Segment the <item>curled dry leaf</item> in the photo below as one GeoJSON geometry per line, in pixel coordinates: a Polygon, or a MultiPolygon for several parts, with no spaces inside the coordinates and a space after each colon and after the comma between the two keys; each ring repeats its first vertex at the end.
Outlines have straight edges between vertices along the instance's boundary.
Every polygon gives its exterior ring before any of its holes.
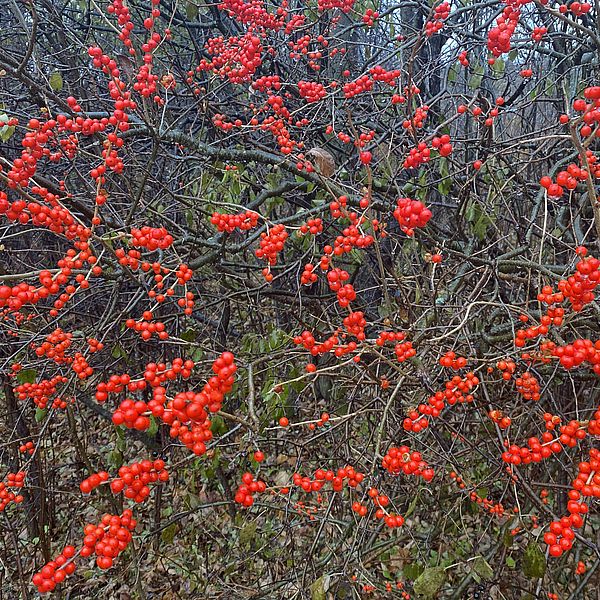
{"type": "Polygon", "coordinates": [[[324,149],[319,147],[315,147],[308,151],[306,156],[309,158],[316,168],[319,173],[325,177],[331,177],[335,171],[335,160],[331,153],[324,149]]]}

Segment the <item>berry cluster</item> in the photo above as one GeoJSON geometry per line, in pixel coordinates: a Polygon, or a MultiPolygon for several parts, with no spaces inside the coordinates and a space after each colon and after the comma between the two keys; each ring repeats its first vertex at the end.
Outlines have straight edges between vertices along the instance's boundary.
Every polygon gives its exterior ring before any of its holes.
{"type": "Polygon", "coordinates": [[[33,576],[32,581],[39,593],[47,593],[53,591],[57,584],[61,583],[67,576],[72,574],[75,570],[76,566],[73,560],[76,554],[76,549],[72,546],[68,545],[63,550],[56,558],[48,563],[38,572],[33,576]]]}
{"type": "Polygon", "coordinates": [[[211,71],[216,75],[222,78],[227,78],[232,83],[242,83],[249,80],[262,63],[262,47],[260,37],[249,31],[241,36],[232,36],[226,39],[221,36],[209,39],[205,45],[206,52],[211,56],[211,60],[201,59],[197,67],[197,71],[211,71]]]}
{"type": "Polygon", "coordinates": [[[398,362],[402,363],[403,362],[416,355],[416,351],[413,347],[411,341],[405,341],[396,344],[394,349],[398,362]]]}
{"type": "MultiPolygon", "coordinates": [[[[392,529],[400,527],[404,524],[404,517],[401,515],[389,513],[386,508],[390,503],[388,496],[380,494],[376,488],[371,487],[368,491],[368,495],[376,509],[375,514],[375,518],[383,521],[388,528],[392,529]]],[[[368,512],[367,506],[358,501],[355,501],[352,506],[352,510],[360,517],[365,517],[368,512]]]]}
{"type": "Polygon", "coordinates": [[[575,537],[574,529],[580,528],[583,524],[583,517],[580,515],[588,513],[588,508],[587,504],[578,501],[580,494],[575,490],[570,490],[568,495],[569,499],[567,508],[570,514],[557,521],[552,521],[549,527],[549,531],[544,534],[544,541],[549,547],[549,554],[553,557],[558,557],[572,548],[575,537]]]}
{"type": "Polygon", "coordinates": [[[369,27],[372,27],[377,19],[379,18],[379,13],[370,8],[365,11],[365,13],[362,18],[363,23],[369,27]]]}
{"type": "Polygon", "coordinates": [[[91,353],[95,353],[100,351],[104,348],[104,344],[98,340],[94,338],[90,338],[87,340],[89,352],[91,353]]]}
{"type": "Polygon", "coordinates": [[[320,417],[320,419],[315,422],[309,424],[308,426],[309,430],[314,431],[316,428],[324,426],[329,420],[331,415],[327,414],[329,413],[323,412],[320,417]]]}
{"type": "Polygon", "coordinates": [[[306,492],[317,492],[321,490],[326,483],[330,483],[334,492],[341,492],[345,485],[355,489],[364,479],[364,474],[356,470],[353,466],[348,465],[339,469],[335,472],[330,470],[318,469],[315,471],[313,479],[303,476],[298,473],[294,473],[293,478],[293,484],[306,492]]]}
{"type": "Polygon", "coordinates": [[[33,441],[29,441],[24,444],[19,445],[19,452],[23,453],[23,454],[27,453],[31,455],[35,452],[35,446],[33,441]]]}
{"type": "Polygon", "coordinates": [[[498,57],[505,53],[511,52],[511,38],[520,20],[520,5],[527,4],[530,0],[505,0],[507,5],[500,16],[496,19],[496,27],[491,28],[488,33],[488,38],[487,47],[494,57],[498,57]]]}
{"type": "Polygon", "coordinates": [[[211,218],[211,223],[217,227],[218,231],[223,232],[232,233],[237,229],[241,231],[246,231],[256,227],[258,223],[259,215],[258,213],[251,211],[245,211],[237,214],[225,214],[214,212],[211,218]]]}
{"type": "Polygon", "coordinates": [[[272,281],[273,277],[270,271],[270,266],[276,264],[278,254],[283,251],[285,243],[288,237],[288,232],[283,224],[276,224],[267,232],[261,233],[260,246],[255,252],[257,258],[266,260],[269,264],[269,268],[263,269],[263,275],[267,281],[272,281]]]}
{"type": "Polygon", "coordinates": [[[479,378],[472,372],[468,372],[464,377],[454,376],[451,380],[446,382],[444,391],[437,391],[434,395],[430,396],[427,404],[420,404],[416,410],[411,410],[403,422],[403,426],[406,431],[410,431],[417,433],[423,429],[427,428],[429,424],[428,417],[438,418],[447,404],[452,406],[458,403],[470,403],[475,399],[471,393],[475,387],[479,384],[479,378]]]}
{"type": "Polygon", "coordinates": [[[143,502],[150,494],[149,483],[164,482],[168,481],[169,475],[165,468],[165,462],[161,459],[157,459],[153,461],[147,460],[120,467],[118,474],[118,478],[113,479],[110,484],[111,491],[116,494],[123,492],[125,497],[133,500],[137,503],[143,502]]]}
{"type": "Polygon", "coordinates": [[[325,98],[327,93],[323,84],[316,82],[302,81],[298,81],[298,88],[300,96],[305,99],[309,103],[318,102],[324,98],[325,98]]]}
{"type": "Polygon", "coordinates": [[[596,374],[600,374],[600,340],[593,342],[588,339],[578,339],[569,344],[560,347],[551,342],[546,342],[543,347],[553,356],[559,359],[561,366],[568,370],[578,367],[584,363],[588,363],[593,369],[596,374]]]}
{"type": "MultiPolygon", "coordinates": [[[[382,65],[378,65],[370,69],[370,73],[373,79],[373,80],[382,82],[387,84],[393,87],[396,85],[397,81],[401,76],[401,71],[397,69],[391,70],[386,70],[382,65]]],[[[370,139],[372,139],[374,135],[374,131],[373,134],[370,139]]]]}
{"type": "Polygon", "coordinates": [[[131,231],[132,240],[131,242],[134,247],[140,247],[145,248],[150,251],[154,251],[158,249],[164,250],[170,247],[173,242],[173,238],[164,227],[156,228],[144,226],[140,229],[132,228],[131,231]]]}
{"type": "Polygon", "coordinates": [[[18,504],[23,502],[23,496],[10,490],[10,488],[17,489],[17,490],[23,487],[26,474],[23,470],[16,473],[8,473],[6,477],[6,482],[0,480],[0,512],[4,511],[9,504],[12,503],[18,504]]]}
{"type": "Polygon", "coordinates": [[[544,413],[543,417],[545,425],[545,428],[549,431],[551,431],[561,424],[561,420],[559,416],[548,413],[544,413]]]}
{"type": "Polygon", "coordinates": [[[233,387],[235,374],[237,367],[234,362],[234,355],[229,352],[225,352],[213,362],[212,369],[214,374],[199,393],[185,392],[176,395],[174,399],[168,402],[164,410],[161,404],[166,397],[161,393],[159,397],[155,394],[152,413],[170,426],[170,437],[177,438],[196,455],[203,455],[206,451],[206,442],[212,439],[211,422],[208,416],[208,412],[217,413],[221,408],[225,394],[229,393],[233,387]]]}
{"type": "MultiPolygon", "coordinates": [[[[430,159],[431,151],[424,142],[420,142],[416,148],[411,148],[409,154],[404,161],[403,166],[407,169],[413,169],[417,168],[422,164],[427,163],[430,159]]],[[[411,122],[407,121],[408,125],[410,128],[410,123],[411,122]]]]}
{"type": "Polygon", "coordinates": [[[62,409],[66,408],[67,404],[65,400],[58,396],[52,399],[56,392],[58,386],[67,382],[67,377],[58,375],[48,380],[44,379],[36,383],[31,383],[27,382],[19,385],[14,388],[14,392],[19,400],[32,399],[36,406],[41,409],[47,408],[49,404],[52,409],[62,409]]]}
{"type": "Polygon", "coordinates": [[[591,9],[591,4],[587,2],[579,2],[575,1],[568,5],[564,4],[559,6],[559,12],[564,14],[569,11],[576,16],[581,16],[588,13],[591,9]]]}
{"type": "Polygon", "coordinates": [[[359,341],[364,341],[366,336],[365,335],[364,330],[367,324],[364,313],[361,311],[356,311],[351,313],[343,319],[343,323],[348,332],[356,337],[359,341]]]}
{"type": "Polygon", "coordinates": [[[83,494],[90,494],[92,490],[98,487],[109,480],[109,473],[105,471],[100,471],[102,472],[94,473],[80,483],[80,489],[83,494]]]}
{"type": "Polygon", "coordinates": [[[368,92],[372,90],[374,85],[374,80],[367,75],[364,75],[352,82],[344,83],[343,89],[344,97],[348,99],[361,94],[368,92]]]}
{"type": "Polygon", "coordinates": [[[413,475],[417,477],[421,477],[427,482],[431,481],[434,476],[434,470],[422,458],[421,452],[411,451],[408,446],[401,446],[399,447],[391,447],[383,458],[382,465],[391,475],[398,475],[401,473],[408,475],[413,475]]]}
{"type": "Polygon", "coordinates": [[[527,371],[515,379],[515,383],[517,391],[525,400],[529,400],[538,401],[540,398],[540,384],[536,377],[531,372],[527,371]]]}
{"type": "Polygon", "coordinates": [[[321,218],[312,218],[308,219],[306,223],[300,226],[299,234],[304,235],[308,234],[313,235],[317,235],[323,231],[323,223],[321,218]]]}
{"type": "Polygon", "coordinates": [[[300,276],[300,283],[303,285],[311,285],[316,282],[318,278],[315,272],[315,266],[309,263],[304,266],[304,270],[300,276]]]}
{"type": "Polygon", "coordinates": [[[323,12],[327,10],[332,10],[338,8],[344,13],[349,13],[352,9],[354,5],[355,0],[318,0],[318,8],[319,12],[323,12]]]}
{"type": "Polygon", "coordinates": [[[540,185],[546,189],[549,197],[556,198],[563,196],[565,189],[571,191],[575,190],[579,182],[587,181],[588,173],[585,169],[581,169],[578,165],[572,163],[564,170],[559,171],[556,176],[556,181],[553,181],[551,177],[545,176],[540,179],[540,185]]]}
{"type": "Polygon", "coordinates": [[[382,347],[384,346],[386,342],[402,342],[406,337],[406,333],[402,332],[384,331],[386,330],[381,331],[375,341],[376,345],[382,347]]]}
{"type": "Polygon", "coordinates": [[[453,148],[450,142],[450,136],[446,134],[439,137],[434,137],[432,141],[432,147],[438,150],[440,156],[445,157],[449,156],[452,152],[453,148]]]}
{"type": "Polygon", "coordinates": [[[279,75],[266,75],[258,78],[252,82],[252,88],[258,91],[265,92],[271,89],[277,91],[281,89],[281,81],[279,75]]]}
{"type": "Polygon", "coordinates": [[[493,515],[500,517],[504,516],[506,508],[499,502],[495,502],[486,498],[481,497],[476,491],[471,491],[469,495],[470,500],[474,502],[487,512],[493,515]]]}
{"type": "Polygon", "coordinates": [[[347,205],[348,199],[346,196],[341,196],[335,201],[331,202],[329,206],[331,213],[332,217],[337,219],[346,214],[345,210],[347,205]]]}
{"type": "Polygon", "coordinates": [[[155,334],[161,341],[170,338],[164,322],[151,320],[155,317],[151,311],[144,311],[141,320],[137,321],[132,318],[128,318],[125,322],[126,327],[139,333],[141,338],[145,341],[149,341],[155,334]]]}
{"type": "Polygon", "coordinates": [[[347,307],[350,301],[354,300],[356,298],[356,294],[352,285],[350,284],[344,284],[344,282],[349,280],[350,276],[348,272],[338,267],[330,270],[327,274],[327,281],[330,289],[337,293],[338,301],[342,307],[347,307]]]}
{"type": "Polygon", "coordinates": [[[451,351],[447,351],[440,359],[439,362],[441,366],[455,370],[459,370],[467,366],[467,359],[461,356],[457,356],[455,352],[451,351]]]}
{"type": "Polygon", "coordinates": [[[334,255],[339,256],[345,253],[351,252],[355,248],[363,249],[370,246],[374,243],[374,239],[372,235],[361,233],[359,229],[356,225],[351,225],[343,229],[342,235],[337,236],[334,243],[334,255]]]}
{"type": "Polygon", "coordinates": [[[135,429],[139,431],[145,431],[151,426],[150,418],[146,415],[148,411],[148,405],[144,402],[140,400],[136,401],[128,398],[121,402],[118,407],[113,413],[112,418],[112,422],[117,426],[123,426],[130,429],[135,429]]]}
{"type": "Polygon", "coordinates": [[[583,440],[587,434],[586,429],[577,421],[573,420],[559,429],[560,434],[558,438],[554,438],[553,434],[549,431],[545,431],[540,438],[534,437],[529,438],[527,442],[527,446],[521,447],[515,444],[510,445],[506,444],[507,448],[502,454],[502,460],[509,464],[514,465],[538,463],[554,454],[558,454],[566,447],[575,447],[579,441],[583,440]]]}
{"type": "Polygon", "coordinates": [[[306,330],[300,335],[294,337],[293,342],[297,345],[301,345],[314,356],[330,352],[335,348],[339,342],[339,338],[337,333],[335,333],[321,343],[317,343],[313,335],[310,331],[306,330]]]}
{"type": "Polygon", "coordinates": [[[439,31],[443,28],[443,22],[449,17],[450,13],[450,2],[443,2],[436,7],[431,21],[427,21],[425,25],[425,33],[427,37],[430,37],[439,31]]]}
{"type": "Polygon", "coordinates": [[[572,484],[573,489],[579,492],[582,496],[592,498],[600,498],[600,449],[592,448],[589,453],[589,461],[579,463],[578,468],[578,474],[572,484]]]}
{"type": "MultiPolygon", "coordinates": [[[[403,121],[402,123],[402,127],[407,130],[414,130],[423,128],[427,117],[429,108],[427,105],[423,105],[416,108],[412,117],[403,121]]],[[[422,153],[423,155],[421,162],[426,162],[429,160],[430,152],[425,143],[421,141],[418,145],[416,149],[411,150],[411,156],[413,151],[422,153]]],[[[411,166],[406,166],[406,160],[405,162],[405,168],[411,168],[411,166]]],[[[412,92],[416,94],[420,92],[416,91],[412,92]]],[[[416,163],[413,167],[417,165],[421,163],[416,163]]]]}
{"type": "Polygon", "coordinates": [[[314,283],[318,280],[318,276],[315,272],[315,266],[309,263],[304,266],[304,269],[301,275],[301,281],[300,279],[302,285],[310,285],[314,283]]]}
{"type": "Polygon", "coordinates": [[[595,288],[600,284],[600,260],[596,258],[583,256],[581,260],[576,264],[576,272],[565,280],[559,281],[558,286],[559,290],[570,302],[574,311],[579,312],[585,306],[593,301],[595,297],[594,292],[595,288]]]}
{"type": "Polygon", "coordinates": [[[403,232],[412,237],[415,228],[421,228],[426,226],[432,215],[431,211],[425,207],[424,203],[408,198],[400,198],[397,202],[397,206],[393,213],[403,232]]]}
{"type": "Polygon", "coordinates": [[[133,519],[131,510],[124,510],[121,516],[106,514],[101,518],[101,524],[97,525],[89,524],[85,526],[84,531],[83,547],[80,551],[81,557],[87,557],[96,554],[96,563],[99,568],[106,569],[111,567],[115,558],[126,549],[132,538],[131,533],[137,525],[137,521],[133,519]]]}
{"type": "Polygon", "coordinates": [[[71,359],[64,353],[68,350],[72,343],[72,334],[64,332],[61,328],[57,328],[52,333],[48,335],[43,343],[36,347],[33,343],[32,348],[34,349],[36,356],[41,357],[45,356],[53,361],[57,364],[62,364],[71,362],[71,359]]]}
{"type": "Polygon", "coordinates": [[[488,414],[491,420],[497,424],[500,429],[507,429],[511,424],[511,420],[509,416],[504,415],[502,411],[498,410],[491,410],[488,414]]]}
{"type": "Polygon", "coordinates": [[[252,473],[247,472],[242,475],[242,482],[239,486],[234,497],[235,502],[245,507],[249,507],[253,505],[254,501],[254,494],[259,493],[263,493],[266,489],[266,484],[260,480],[255,480],[252,473]]]}

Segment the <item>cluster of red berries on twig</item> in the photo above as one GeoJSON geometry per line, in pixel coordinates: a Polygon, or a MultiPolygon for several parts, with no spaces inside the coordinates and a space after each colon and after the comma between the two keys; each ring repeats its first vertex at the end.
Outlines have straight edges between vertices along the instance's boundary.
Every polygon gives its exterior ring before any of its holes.
{"type": "Polygon", "coordinates": [[[424,481],[428,482],[432,480],[434,476],[434,471],[422,457],[421,453],[415,451],[411,451],[409,447],[404,445],[399,447],[391,447],[382,460],[382,465],[391,475],[398,475],[401,473],[418,477],[422,477],[424,481]]]}
{"type": "Polygon", "coordinates": [[[282,252],[286,241],[288,237],[288,232],[283,224],[276,224],[270,228],[268,232],[261,233],[260,246],[255,252],[257,258],[266,260],[269,266],[263,270],[263,275],[268,282],[272,281],[273,277],[269,268],[277,263],[278,254],[282,252]]]}
{"type": "Polygon", "coordinates": [[[173,238],[164,227],[157,228],[146,226],[144,226],[140,229],[132,228],[131,231],[132,240],[131,242],[134,247],[141,247],[153,252],[158,249],[164,250],[170,247],[173,242],[173,238]]]}
{"type": "Polygon", "coordinates": [[[17,491],[23,487],[26,474],[23,470],[16,473],[8,473],[6,477],[6,481],[0,481],[0,512],[4,511],[8,505],[12,503],[19,504],[23,501],[24,497],[17,491]],[[12,490],[17,490],[16,492],[12,490]]]}
{"type": "Polygon", "coordinates": [[[424,203],[408,198],[400,198],[397,202],[397,206],[393,213],[403,232],[410,236],[414,234],[414,229],[425,227],[429,221],[432,215],[431,211],[425,207],[424,203]]]}
{"type": "Polygon", "coordinates": [[[254,501],[254,495],[258,493],[263,493],[266,489],[266,485],[264,481],[256,480],[252,474],[252,473],[247,472],[242,475],[242,483],[239,485],[234,497],[235,502],[245,507],[249,507],[253,505],[254,501]]]}
{"type": "Polygon", "coordinates": [[[551,523],[548,530],[544,535],[544,540],[549,547],[549,554],[554,557],[558,557],[572,548],[575,537],[574,530],[583,526],[583,515],[588,514],[589,508],[581,497],[594,498],[600,498],[600,451],[592,447],[589,454],[589,461],[579,463],[577,476],[572,484],[572,488],[568,493],[567,511],[569,515],[551,523]]]}
{"type": "Polygon", "coordinates": [[[425,23],[425,34],[428,38],[432,36],[443,28],[444,21],[447,20],[450,14],[450,2],[444,2],[435,7],[433,18],[425,23]]]}
{"type": "Polygon", "coordinates": [[[211,218],[211,223],[221,232],[233,233],[237,229],[241,231],[247,231],[256,227],[258,223],[259,214],[253,211],[246,211],[236,214],[227,214],[215,212],[211,218]]]}

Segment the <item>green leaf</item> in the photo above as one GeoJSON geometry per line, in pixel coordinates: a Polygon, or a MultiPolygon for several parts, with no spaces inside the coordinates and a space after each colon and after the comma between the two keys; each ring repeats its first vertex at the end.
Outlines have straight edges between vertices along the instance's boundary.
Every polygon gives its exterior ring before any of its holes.
{"type": "Polygon", "coordinates": [[[423,573],[424,569],[419,563],[414,562],[412,563],[408,563],[403,566],[402,571],[405,578],[412,581],[416,580],[419,576],[423,573]]]}
{"type": "Polygon", "coordinates": [[[409,517],[414,511],[418,503],[419,495],[415,493],[414,497],[406,511],[403,514],[403,515],[405,519],[409,517]]]}
{"type": "Polygon", "coordinates": [[[541,579],[544,575],[546,570],[546,559],[537,542],[531,541],[526,548],[523,556],[522,569],[524,576],[541,579]]]}
{"type": "Polygon", "coordinates": [[[469,222],[473,223],[475,221],[477,214],[477,210],[478,206],[476,202],[469,202],[465,210],[465,219],[469,222]]]}
{"type": "Polygon", "coordinates": [[[447,78],[449,83],[453,83],[456,82],[457,78],[457,72],[454,66],[453,66],[449,69],[448,74],[448,78],[447,78]]]}
{"type": "Polygon", "coordinates": [[[211,416],[211,432],[215,435],[220,435],[226,432],[227,428],[226,428],[224,419],[219,415],[215,414],[211,416]]]}
{"type": "Polygon", "coordinates": [[[117,435],[116,448],[119,452],[124,453],[126,449],[126,445],[124,432],[122,428],[123,427],[115,427],[115,430],[117,435]]]}
{"type": "Polygon", "coordinates": [[[36,408],[35,415],[35,420],[37,423],[41,423],[44,419],[47,414],[47,409],[36,408]]]}
{"type": "Polygon", "coordinates": [[[194,214],[192,210],[186,210],[185,212],[186,222],[189,228],[194,228],[195,222],[194,214]]]}
{"type": "Polygon", "coordinates": [[[507,556],[505,560],[505,562],[508,568],[510,569],[514,569],[516,565],[516,561],[512,558],[513,557],[507,556]]]}
{"type": "Polygon", "coordinates": [[[172,523],[164,529],[161,533],[161,540],[166,544],[172,544],[175,536],[178,531],[178,527],[177,523],[172,523]]]}
{"type": "Polygon", "coordinates": [[[440,175],[442,179],[438,185],[438,191],[443,195],[448,195],[452,187],[452,179],[449,175],[448,162],[445,157],[441,157],[439,161],[439,169],[440,175]]]}
{"type": "Polygon", "coordinates": [[[123,464],[123,453],[116,449],[109,453],[108,461],[110,465],[116,469],[119,469],[123,464]]]}
{"type": "Polygon", "coordinates": [[[61,73],[55,70],[49,77],[49,83],[52,90],[56,92],[60,92],[63,88],[63,79],[61,73]]]}
{"type": "Polygon", "coordinates": [[[426,569],[415,581],[413,585],[414,592],[418,595],[426,598],[430,598],[434,597],[446,581],[446,573],[443,567],[432,567],[426,569]]]}
{"type": "Polygon", "coordinates": [[[188,2],[186,6],[186,16],[187,20],[192,21],[196,20],[198,16],[198,6],[193,2],[188,2]]]}
{"type": "Polygon", "coordinates": [[[257,524],[253,521],[249,521],[244,524],[240,531],[239,537],[240,545],[245,546],[250,545],[256,536],[257,528],[257,524]]]}
{"type": "Polygon", "coordinates": [[[5,142],[9,140],[12,136],[14,134],[15,128],[14,126],[6,126],[10,119],[9,119],[8,115],[4,114],[0,114],[0,140],[5,142]]]}
{"type": "Polygon", "coordinates": [[[286,335],[284,331],[280,329],[274,328],[270,333],[268,338],[269,350],[275,350],[285,342],[286,335]]]}
{"type": "Polygon", "coordinates": [[[150,426],[147,431],[148,436],[155,436],[158,431],[158,424],[156,420],[153,416],[150,416],[150,426]]]}
{"type": "Polygon", "coordinates": [[[488,488],[484,487],[480,487],[482,488],[478,488],[476,494],[482,499],[486,499],[488,496],[489,491],[488,488]]]}
{"type": "Polygon", "coordinates": [[[492,221],[486,214],[482,213],[481,217],[476,222],[473,227],[473,231],[476,237],[481,241],[482,241],[486,238],[488,226],[490,225],[492,221]]]}
{"type": "Polygon", "coordinates": [[[475,559],[473,566],[473,571],[483,579],[488,580],[492,580],[494,577],[494,573],[492,569],[486,560],[481,555],[475,559]]]}
{"type": "Polygon", "coordinates": [[[473,69],[474,73],[470,78],[467,84],[469,88],[474,90],[479,88],[481,84],[483,78],[484,70],[483,66],[478,65],[473,69]]]}
{"type": "Polygon", "coordinates": [[[180,337],[184,340],[188,342],[193,342],[196,338],[197,334],[196,330],[195,330],[191,328],[183,332],[180,337]]]}
{"type": "Polygon", "coordinates": [[[500,75],[504,73],[505,69],[505,65],[504,61],[500,58],[497,58],[492,66],[492,70],[496,73],[500,75]]]}
{"type": "Polygon", "coordinates": [[[518,50],[511,50],[508,55],[509,60],[512,61],[516,60],[516,59],[518,56],[518,50]]]}
{"type": "Polygon", "coordinates": [[[25,383],[34,383],[36,379],[36,374],[37,374],[35,369],[24,369],[19,371],[16,377],[17,381],[22,384],[25,383]]]}
{"type": "Polygon", "coordinates": [[[311,600],[326,600],[327,596],[327,591],[329,588],[329,583],[330,579],[329,575],[323,575],[313,583],[310,587],[311,596],[311,600]]]}
{"type": "Polygon", "coordinates": [[[195,362],[198,362],[203,358],[204,354],[202,348],[198,347],[191,352],[190,359],[195,362]]]}
{"type": "Polygon", "coordinates": [[[127,358],[127,355],[123,348],[120,344],[117,343],[113,346],[111,354],[113,358],[117,359],[122,357],[127,358]]]}

